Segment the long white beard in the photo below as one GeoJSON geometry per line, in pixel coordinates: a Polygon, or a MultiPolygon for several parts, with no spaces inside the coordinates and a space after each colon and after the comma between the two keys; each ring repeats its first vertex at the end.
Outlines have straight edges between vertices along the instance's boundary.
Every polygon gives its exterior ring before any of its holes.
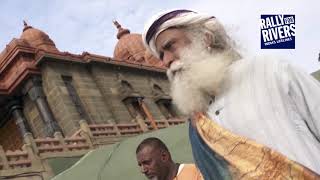
{"type": "Polygon", "coordinates": [[[174,103],[183,114],[187,115],[191,115],[196,112],[205,112],[209,105],[209,101],[220,91],[221,85],[225,77],[228,66],[230,65],[234,58],[229,51],[219,52],[213,54],[203,50],[200,48],[196,48],[192,47],[194,48],[189,48],[181,54],[180,60],[173,62],[170,68],[167,72],[168,77],[171,85],[171,94],[174,103]]]}

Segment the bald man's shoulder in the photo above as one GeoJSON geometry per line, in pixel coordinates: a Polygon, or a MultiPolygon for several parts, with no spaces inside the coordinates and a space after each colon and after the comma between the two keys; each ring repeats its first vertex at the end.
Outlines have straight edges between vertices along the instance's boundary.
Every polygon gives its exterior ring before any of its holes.
{"type": "Polygon", "coordinates": [[[177,176],[173,179],[176,180],[204,180],[204,179],[200,171],[195,165],[196,164],[181,164],[179,168],[179,170],[177,176]]]}

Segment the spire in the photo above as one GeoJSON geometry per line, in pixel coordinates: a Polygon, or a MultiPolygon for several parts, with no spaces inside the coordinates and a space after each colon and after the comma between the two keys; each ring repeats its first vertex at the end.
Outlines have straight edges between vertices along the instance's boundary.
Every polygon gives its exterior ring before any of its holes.
{"type": "Polygon", "coordinates": [[[113,20],[113,22],[117,29],[120,29],[121,27],[121,25],[115,20],[113,20]]]}
{"type": "Polygon", "coordinates": [[[124,35],[126,34],[130,34],[130,31],[127,29],[123,29],[119,23],[117,22],[119,21],[113,20],[114,25],[115,25],[118,30],[117,37],[117,39],[119,39],[124,35]]]}
{"type": "Polygon", "coordinates": [[[24,28],[23,27],[23,32],[28,29],[33,27],[31,26],[29,26],[25,20],[23,20],[24,28]]]}

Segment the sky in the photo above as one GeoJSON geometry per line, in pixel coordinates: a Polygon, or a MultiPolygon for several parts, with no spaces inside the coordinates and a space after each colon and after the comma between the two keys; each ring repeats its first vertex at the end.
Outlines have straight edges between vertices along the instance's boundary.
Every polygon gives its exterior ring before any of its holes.
{"type": "Polygon", "coordinates": [[[152,15],[164,10],[182,8],[212,15],[219,19],[244,55],[265,55],[278,56],[289,61],[310,73],[320,69],[318,59],[320,48],[320,24],[318,19],[320,16],[320,0],[314,0],[232,0],[163,0],[49,0],[1,0],[0,5],[0,52],[14,38],[19,38],[22,32],[24,19],[30,25],[47,33],[51,39],[55,42],[57,48],[61,51],[66,51],[76,54],[80,54],[85,51],[95,54],[112,57],[114,48],[118,40],[116,39],[117,30],[111,21],[116,20],[124,27],[129,29],[133,33],[142,33],[145,24],[152,15]],[[284,49],[260,49],[260,18],[261,14],[294,14],[296,19],[296,36],[295,49],[286,50],[284,49]]]}

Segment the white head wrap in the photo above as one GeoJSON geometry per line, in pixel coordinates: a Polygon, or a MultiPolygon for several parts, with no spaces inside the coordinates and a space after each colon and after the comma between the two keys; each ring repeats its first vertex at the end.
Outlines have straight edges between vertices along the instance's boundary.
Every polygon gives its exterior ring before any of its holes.
{"type": "Polygon", "coordinates": [[[171,27],[180,26],[185,26],[204,23],[209,20],[214,20],[214,16],[204,15],[206,14],[201,14],[188,10],[169,10],[171,11],[166,11],[153,16],[145,26],[144,31],[142,35],[142,39],[145,47],[154,55],[158,58],[159,58],[159,53],[156,49],[155,42],[158,35],[163,31],[171,27]]]}

